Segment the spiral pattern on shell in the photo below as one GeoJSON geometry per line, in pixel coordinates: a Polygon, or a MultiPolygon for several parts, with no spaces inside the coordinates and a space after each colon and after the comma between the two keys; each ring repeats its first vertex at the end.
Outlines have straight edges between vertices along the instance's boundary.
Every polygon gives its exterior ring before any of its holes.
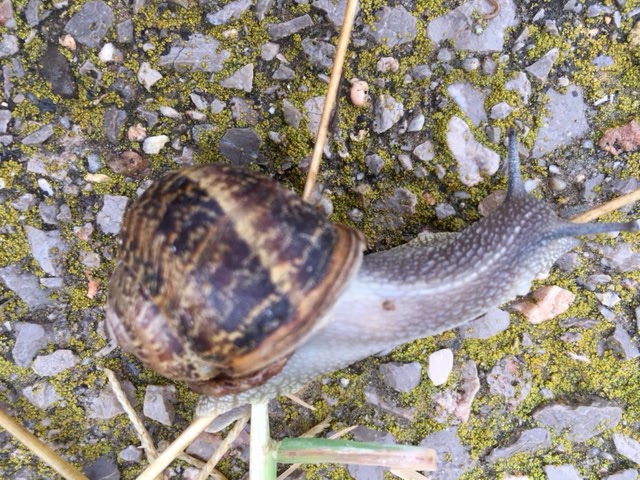
{"type": "Polygon", "coordinates": [[[239,167],[212,164],[189,167],[169,174],[152,184],[126,213],[120,235],[120,247],[114,272],[109,285],[107,308],[107,329],[121,346],[157,372],[172,379],[187,381],[195,390],[212,395],[220,395],[250,388],[278,372],[298,345],[323,324],[328,310],[360,264],[364,242],[359,231],[327,222],[312,207],[271,179],[239,167]]]}

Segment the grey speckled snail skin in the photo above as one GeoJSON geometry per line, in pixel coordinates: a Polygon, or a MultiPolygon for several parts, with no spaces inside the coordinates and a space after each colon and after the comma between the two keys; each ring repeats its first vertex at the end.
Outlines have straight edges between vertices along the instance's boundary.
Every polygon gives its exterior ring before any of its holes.
{"type": "MultiPolygon", "coordinates": [[[[521,181],[516,150],[515,134],[511,132],[509,140],[509,172],[507,196],[502,205],[486,217],[457,234],[427,234],[397,248],[361,257],[358,236],[347,230],[344,245],[334,249],[347,259],[343,263],[345,272],[340,278],[332,273],[330,299],[318,307],[319,315],[314,327],[297,336],[283,354],[274,354],[278,366],[238,388],[206,390],[195,385],[195,389],[206,393],[198,408],[199,415],[225,411],[242,404],[264,400],[295,391],[318,376],[337,370],[365,357],[412,340],[436,334],[459,326],[478,317],[491,308],[528,292],[532,280],[539,274],[549,269],[555,260],[574,244],[573,236],[616,231],[638,231],[638,222],[574,224],[561,219],[544,203],[527,194],[521,181]]],[[[141,245],[126,238],[132,233],[125,233],[119,264],[110,285],[107,318],[108,329],[121,345],[138,356],[150,367],[167,374],[157,363],[168,356],[164,353],[150,355],[143,351],[145,342],[137,339],[138,332],[158,323],[166,301],[155,296],[145,284],[144,276],[158,271],[135,270],[141,257],[135,254],[141,245]],[[141,330],[131,327],[141,316],[143,320],[141,330]],[[123,282],[123,269],[129,273],[123,282]],[[132,291],[141,298],[132,299],[132,291]]],[[[153,349],[157,351],[157,342],[151,338],[153,349]]],[[[153,234],[164,238],[160,229],[153,234]]],[[[155,255],[155,262],[164,257],[155,255]]],[[[153,287],[157,279],[150,278],[153,287]]]]}

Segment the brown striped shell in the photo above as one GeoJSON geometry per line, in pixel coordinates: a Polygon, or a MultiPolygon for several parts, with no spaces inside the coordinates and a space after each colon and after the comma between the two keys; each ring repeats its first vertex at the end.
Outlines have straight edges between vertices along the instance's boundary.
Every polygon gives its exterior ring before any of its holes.
{"type": "Polygon", "coordinates": [[[211,164],[189,167],[169,174],[152,184],[126,213],[120,235],[120,247],[114,272],[109,285],[106,322],[109,333],[121,346],[157,372],[172,379],[186,381],[195,390],[214,396],[238,392],[259,384],[279,371],[295,348],[327,320],[327,312],[362,262],[363,239],[358,231],[326,221],[312,207],[271,179],[238,167],[211,164]]]}

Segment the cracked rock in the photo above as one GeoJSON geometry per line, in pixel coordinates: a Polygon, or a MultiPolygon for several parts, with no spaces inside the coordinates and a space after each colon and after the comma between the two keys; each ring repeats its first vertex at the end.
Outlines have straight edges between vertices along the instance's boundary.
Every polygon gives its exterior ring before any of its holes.
{"type": "Polygon", "coordinates": [[[387,131],[397,123],[404,114],[404,108],[403,104],[395,100],[392,96],[383,94],[379,96],[379,97],[375,107],[375,118],[373,124],[373,130],[377,133],[382,133],[387,131]]]}
{"type": "Polygon", "coordinates": [[[622,408],[604,401],[595,401],[589,405],[567,405],[555,403],[546,406],[536,411],[532,416],[541,424],[554,430],[556,435],[560,435],[566,431],[570,441],[576,443],[583,442],[599,434],[606,429],[614,428],[620,421],[622,416],[622,408]]]}
{"type": "Polygon", "coordinates": [[[228,77],[220,81],[220,85],[225,88],[236,89],[242,90],[248,93],[252,92],[253,84],[254,68],[253,64],[246,64],[228,77]]]}
{"type": "Polygon", "coordinates": [[[59,373],[74,366],[79,362],[79,358],[70,350],[64,349],[59,349],[48,355],[37,356],[33,363],[32,367],[35,373],[39,375],[48,377],[57,375],[59,373]]]}
{"type": "Polygon", "coordinates": [[[43,231],[27,225],[24,227],[28,242],[33,256],[45,273],[52,276],[59,276],[64,273],[64,269],[61,264],[63,255],[67,252],[68,248],[66,242],[62,239],[60,231],[56,230],[48,231],[43,231]]]}
{"type": "Polygon", "coordinates": [[[447,91],[456,104],[469,119],[474,126],[477,126],[488,121],[487,115],[484,109],[484,104],[487,94],[475,88],[471,84],[464,82],[457,82],[447,86],[447,91]]]}
{"type": "Polygon", "coordinates": [[[22,393],[29,403],[42,410],[46,410],[57,402],[60,398],[53,387],[47,382],[40,382],[32,386],[27,387],[22,390],[22,393]]]}
{"type": "Polygon", "coordinates": [[[245,12],[249,10],[252,5],[252,0],[235,0],[225,5],[225,6],[214,12],[206,15],[207,22],[213,25],[223,25],[228,23],[232,20],[237,19],[245,12]]]}
{"type": "Polygon", "coordinates": [[[640,464],[640,442],[637,441],[629,436],[617,433],[614,433],[612,437],[613,440],[618,453],[637,464],[640,464]]]}
{"type": "Polygon", "coordinates": [[[111,9],[104,1],[98,0],[85,3],[78,12],[73,15],[64,28],[64,31],[73,36],[76,41],[91,48],[97,48],[113,23],[114,17],[111,9]]]}
{"type": "Polygon", "coordinates": [[[379,365],[380,373],[385,384],[397,391],[403,392],[407,392],[419,385],[421,374],[421,366],[419,362],[413,362],[405,364],[392,362],[379,365]]]}
{"type": "Polygon", "coordinates": [[[459,177],[463,185],[472,186],[478,183],[482,180],[481,173],[488,175],[492,175],[496,173],[500,163],[500,156],[496,153],[478,142],[474,137],[468,126],[461,118],[454,116],[449,120],[446,136],[447,144],[454,157],[458,163],[459,173],[459,177]]]}
{"type": "Polygon", "coordinates": [[[200,34],[192,34],[187,41],[181,40],[175,42],[171,47],[169,53],[160,57],[159,62],[159,67],[173,67],[177,72],[186,71],[202,71],[212,73],[222,70],[224,62],[229,58],[230,54],[227,50],[221,50],[219,47],[219,42],[213,37],[200,34]]]}
{"type": "Polygon", "coordinates": [[[176,397],[176,390],[173,385],[163,386],[147,385],[145,393],[143,411],[144,415],[165,425],[172,425],[175,417],[174,405],[176,397]]]}
{"type": "Polygon", "coordinates": [[[374,24],[374,29],[370,33],[377,42],[390,48],[409,42],[413,41],[417,34],[417,19],[402,6],[391,8],[386,6],[375,14],[378,19],[374,24]]]}
{"type": "Polygon", "coordinates": [[[267,24],[267,32],[273,40],[276,40],[288,37],[302,30],[310,27],[314,25],[310,15],[306,14],[305,15],[294,18],[288,21],[275,24],[267,24]]]}
{"type": "Polygon", "coordinates": [[[20,367],[28,367],[31,362],[38,352],[47,345],[49,339],[44,328],[40,325],[32,323],[28,323],[19,322],[15,326],[17,332],[14,346],[12,350],[12,354],[15,364],[20,367]]]}
{"type": "Polygon", "coordinates": [[[451,40],[457,50],[463,50],[483,52],[501,51],[504,47],[505,30],[518,24],[515,5],[513,0],[500,1],[500,10],[495,18],[487,20],[486,27],[481,30],[476,28],[477,23],[475,15],[479,13],[483,15],[492,13],[492,5],[484,0],[472,0],[464,3],[459,7],[430,22],[427,28],[427,35],[432,41],[437,43],[447,40],[451,40]]]}
{"type": "Polygon", "coordinates": [[[509,458],[518,453],[526,453],[531,454],[551,446],[550,436],[549,432],[543,428],[533,428],[528,430],[523,431],[513,443],[504,447],[494,449],[488,457],[488,462],[494,462],[501,459],[509,458]]]}
{"type": "Polygon", "coordinates": [[[122,196],[104,195],[103,200],[103,205],[96,218],[97,223],[102,232],[108,234],[116,234],[119,232],[128,200],[128,197],[122,196]]]}
{"type": "Polygon", "coordinates": [[[35,309],[47,305],[49,301],[48,297],[49,291],[40,287],[40,283],[38,277],[28,272],[23,272],[19,266],[15,265],[0,268],[0,280],[8,289],[13,291],[30,309],[35,309]]]}
{"type": "Polygon", "coordinates": [[[559,51],[557,48],[553,48],[537,61],[524,69],[541,83],[546,83],[550,71],[559,55],[559,51]]]}
{"type": "Polygon", "coordinates": [[[261,144],[261,140],[257,133],[252,128],[230,128],[224,134],[219,143],[219,152],[234,165],[246,165],[259,159],[259,149],[261,144]]]}

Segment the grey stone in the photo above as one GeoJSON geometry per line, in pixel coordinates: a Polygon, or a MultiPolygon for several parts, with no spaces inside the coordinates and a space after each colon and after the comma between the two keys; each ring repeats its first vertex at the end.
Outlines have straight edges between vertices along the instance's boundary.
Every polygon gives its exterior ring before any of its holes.
{"type": "Polygon", "coordinates": [[[232,117],[236,120],[243,122],[251,126],[257,125],[260,119],[258,112],[254,108],[254,103],[250,100],[240,97],[232,97],[229,102],[231,107],[232,117]]]}
{"type": "Polygon", "coordinates": [[[75,98],[77,95],[77,88],[74,75],[68,60],[55,46],[50,46],[45,51],[40,60],[40,66],[39,71],[41,75],[46,81],[50,83],[52,92],[64,98],[75,98]]]}
{"type": "Polygon", "coordinates": [[[419,385],[421,376],[421,366],[419,362],[413,362],[404,364],[392,362],[379,365],[379,370],[384,383],[395,390],[402,392],[407,392],[419,385]]]}
{"type": "Polygon", "coordinates": [[[236,89],[242,90],[248,93],[252,92],[253,84],[254,68],[253,64],[247,64],[242,67],[226,78],[220,81],[220,85],[225,88],[236,89]]]}
{"type": "Polygon", "coordinates": [[[100,229],[103,233],[116,235],[119,231],[127,204],[129,199],[124,196],[104,195],[103,200],[103,205],[96,217],[96,221],[100,229]]]}
{"type": "Polygon", "coordinates": [[[120,414],[125,413],[125,412],[120,403],[113,392],[110,388],[104,388],[97,397],[92,398],[89,405],[86,410],[89,418],[101,420],[108,420],[115,417],[120,414]]]}
{"type": "Polygon", "coordinates": [[[99,169],[103,167],[103,165],[102,160],[98,154],[92,153],[86,156],[87,163],[87,170],[91,173],[96,173],[99,169]]]}
{"type": "Polygon", "coordinates": [[[16,28],[16,21],[14,16],[13,5],[12,0],[2,0],[0,3],[0,17],[3,17],[4,21],[4,25],[7,29],[12,30],[16,28]]]}
{"type": "MultiPolygon", "coordinates": [[[[327,17],[336,28],[340,28],[342,25],[344,17],[345,7],[348,0],[316,0],[312,3],[312,7],[316,8],[325,12],[327,17]]],[[[356,18],[360,10],[359,2],[358,1],[354,14],[356,18]]]]}
{"type": "Polygon", "coordinates": [[[46,124],[30,134],[23,138],[22,144],[27,145],[37,145],[43,143],[51,137],[54,133],[52,124],[46,124]]]}
{"type": "Polygon", "coordinates": [[[105,135],[108,141],[113,144],[119,144],[121,139],[122,133],[127,117],[127,111],[118,109],[114,106],[110,106],[105,109],[103,120],[103,126],[105,135]]]}
{"type": "Polygon", "coordinates": [[[454,207],[447,203],[440,203],[435,206],[435,211],[437,218],[441,220],[452,216],[456,215],[456,211],[454,207]]]}
{"type": "Polygon", "coordinates": [[[483,339],[492,337],[505,330],[510,326],[510,316],[508,312],[495,307],[479,318],[468,323],[463,326],[459,327],[457,331],[462,338],[470,338],[483,339]]]}
{"type": "Polygon", "coordinates": [[[638,480],[638,474],[637,470],[629,469],[623,471],[617,472],[604,478],[603,480],[638,480]]]}
{"type": "Polygon", "coordinates": [[[317,97],[312,97],[305,101],[304,107],[307,112],[307,120],[308,118],[307,126],[308,130],[315,139],[318,131],[320,119],[324,105],[325,97],[323,96],[319,96],[317,97]]]}
{"type": "Polygon", "coordinates": [[[533,417],[542,424],[553,429],[556,435],[560,435],[567,430],[569,441],[577,443],[582,442],[600,434],[603,430],[615,427],[620,421],[622,414],[622,408],[603,401],[596,401],[589,405],[580,405],[576,406],[553,403],[534,412],[533,417]]]}
{"type": "Polygon", "coordinates": [[[596,191],[596,187],[599,187],[603,182],[605,178],[605,174],[600,173],[587,179],[584,184],[582,196],[584,200],[590,203],[595,201],[598,195],[596,191]]]}
{"type": "Polygon", "coordinates": [[[634,342],[629,334],[620,324],[616,323],[615,331],[611,339],[617,345],[618,349],[622,354],[624,359],[628,360],[636,358],[640,355],[640,351],[637,346],[634,342]]]}
{"type": "Polygon", "coordinates": [[[48,231],[43,231],[27,225],[24,227],[28,242],[33,256],[45,273],[52,276],[59,276],[64,273],[64,269],[61,264],[62,256],[67,252],[68,248],[66,242],[62,239],[60,231],[56,230],[48,231]]]}
{"type": "Polygon", "coordinates": [[[219,152],[234,165],[246,165],[259,159],[259,149],[261,144],[261,140],[257,133],[252,128],[230,128],[225,133],[220,140],[219,145],[219,152]]]}
{"type": "Polygon", "coordinates": [[[12,117],[11,111],[9,110],[0,110],[0,133],[6,133],[7,131],[8,125],[12,117]]]}
{"type": "Polygon", "coordinates": [[[20,367],[28,367],[39,351],[47,345],[49,339],[45,329],[40,325],[32,323],[24,323],[20,322],[15,325],[17,334],[14,346],[12,350],[12,354],[15,364],[20,367]]]}
{"type": "Polygon", "coordinates": [[[118,457],[125,462],[133,463],[137,463],[141,461],[143,454],[142,449],[133,445],[129,445],[118,453],[118,457]]]}
{"type": "Polygon", "coordinates": [[[446,136],[447,144],[454,157],[458,163],[459,173],[459,177],[462,183],[468,186],[473,186],[481,181],[481,173],[488,175],[492,175],[496,173],[500,163],[500,156],[495,152],[477,142],[468,126],[461,118],[454,116],[449,120],[446,136]]]}
{"type": "Polygon", "coordinates": [[[599,55],[592,61],[592,65],[600,69],[613,65],[615,63],[612,57],[607,55],[599,55]]]}
{"type": "Polygon", "coordinates": [[[147,385],[145,392],[143,411],[144,415],[165,425],[172,425],[175,417],[174,405],[176,398],[176,390],[173,385],[163,386],[147,385]]]}
{"type": "Polygon", "coordinates": [[[437,449],[438,455],[438,469],[434,472],[429,472],[429,478],[432,480],[457,480],[464,473],[471,470],[475,466],[476,462],[471,457],[468,450],[460,441],[457,434],[457,427],[450,427],[446,429],[429,435],[420,442],[420,445],[437,449]]]}
{"type": "Polygon", "coordinates": [[[215,12],[206,14],[207,23],[208,22],[213,25],[223,25],[228,23],[234,19],[239,19],[242,14],[250,9],[252,2],[251,0],[234,0],[224,6],[215,12]]]}
{"type": "Polygon", "coordinates": [[[484,102],[486,98],[486,93],[476,89],[471,84],[464,82],[457,82],[447,86],[447,91],[456,104],[460,109],[469,119],[474,126],[478,126],[480,123],[487,122],[487,115],[484,109],[484,102]]]}
{"type": "Polygon", "coordinates": [[[116,36],[118,43],[124,44],[125,43],[131,43],[134,38],[134,28],[132,19],[126,19],[116,25],[116,36]]]}
{"type": "Polygon", "coordinates": [[[390,48],[413,41],[417,34],[417,19],[402,6],[391,8],[386,6],[375,14],[378,19],[374,24],[374,28],[370,33],[377,42],[390,48]]]}
{"type": "Polygon", "coordinates": [[[601,264],[618,272],[626,272],[635,271],[640,269],[640,253],[633,251],[631,243],[619,243],[613,246],[597,246],[602,256],[601,264]]]}
{"type": "Polygon", "coordinates": [[[396,124],[404,114],[404,108],[403,104],[397,101],[391,95],[381,94],[378,99],[375,106],[375,118],[373,124],[373,129],[375,133],[384,133],[396,124]]]}
{"type": "Polygon", "coordinates": [[[314,66],[329,69],[332,67],[336,49],[332,44],[322,41],[309,38],[302,39],[302,47],[310,62],[314,66]]]}
{"type": "Polygon", "coordinates": [[[256,0],[254,11],[254,16],[258,21],[262,21],[265,17],[267,12],[271,9],[273,5],[275,0],[256,0]]]}
{"type": "Polygon", "coordinates": [[[48,296],[50,292],[46,289],[41,288],[37,276],[27,272],[22,272],[20,267],[16,265],[10,265],[0,269],[0,280],[8,289],[12,291],[31,309],[36,309],[49,304],[48,296]]]}
{"type": "Polygon", "coordinates": [[[490,118],[498,120],[502,120],[508,117],[514,109],[506,102],[500,102],[492,107],[490,113],[490,118]]]}
{"type": "Polygon", "coordinates": [[[524,363],[515,356],[506,356],[498,361],[487,375],[486,380],[491,394],[503,397],[506,404],[512,409],[518,406],[527,397],[531,390],[532,386],[532,375],[527,369],[524,363]]]}
{"type": "Polygon", "coordinates": [[[522,432],[514,442],[507,446],[494,449],[490,454],[488,458],[488,462],[494,462],[501,459],[509,458],[516,454],[525,452],[531,454],[545,448],[549,447],[551,444],[549,432],[543,428],[533,428],[522,432]]]}
{"type": "Polygon", "coordinates": [[[85,3],[78,12],[74,14],[64,27],[64,31],[73,36],[76,41],[91,48],[95,48],[99,46],[101,41],[113,23],[114,19],[113,13],[110,7],[104,2],[100,0],[96,0],[85,3]]]}
{"type": "Polygon", "coordinates": [[[24,10],[24,18],[27,22],[30,27],[34,27],[39,24],[41,19],[39,10],[41,5],[40,0],[30,0],[24,10]]]}
{"type": "Polygon", "coordinates": [[[58,223],[56,218],[57,212],[57,206],[54,204],[48,204],[43,201],[38,204],[40,216],[44,223],[50,225],[55,225],[58,223]]]}
{"type": "Polygon", "coordinates": [[[409,155],[405,154],[399,154],[397,158],[400,165],[403,169],[409,171],[413,170],[413,164],[411,159],[409,155]]]}
{"type": "Polygon", "coordinates": [[[15,35],[5,34],[0,38],[0,58],[8,57],[16,54],[19,50],[19,46],[18,39],[15,35]]]}
{"type": "Polygon", "coordinates": [[[24,212],[28,211],[29,209],[36,205],[36,200],[34,195],[30,193],[25,193],[16,199],[10,202],[9,205],[19,211],[24,212]]]}
{"type": "Polygon", "coordinates": [[[531,96],[532,90],[531,84],[524,72],[518,72],[513,79],[505,83],[505,89],[517,92],[521,97],[524,103],[527,104],[529,101],[531,96]]]}
{"type": "Polygon", "coordinates": [[[288,21],[275,24],[267,24],[267,32],[272,39],[276,40],[288,37],[302,30],[310,27],[314,25],[310,15],[307,14],[294,18],[288,21]]]}
{"type": "Polygon", "coordinates": [[[262,60],[269,61],[273,60],[279,52],[280,48],[278,44],[271,42],[265,42],[261,47],[261,51],[260,56],[262,60]]]}
{"type": "Polygon", "coordinates": [[[406,419],[413,422],[415,411],[415,407],[407,408],[403,408],[385,399],[377,390],[370,386],[365,388],[364,395],[366,402],[380,409],[381,410],[406,419]]]}
{"type": "Polygon", "coordinates": [[[34,385],[27,387],[22,390],[22,393],[29,403],[42,410],[46,410],[61,399],[57,394],[54,388],[46,381],[44,382],[40,382],[34,385]]]}
{"type": "Polygon", "coordinates": [[[221,71],[224,63],[229,57],[230,53],[226,50],[221,50],[218,41],[213,37],[200,34],[192,34],[187,41],[180,40],[173,43],[168,54],[160,57],[159,64],[160,67],[171,67],[178,71],[202,71],[212,73],[221,71]]]}
{"type": "Polygon", "coordinates": [[[37,375],[49,377],[57,375],[59,373],[76,365],[79,361],[78,357],[70,350],[64,349],[59,349],[48,355],[40,355],[35,358],[32,368],[37,375]]]}
{"type": "Polygon", "coordinates": [[[424,125],[426,119],[424,115],[425,114],[419,113],[413,117],[410,121],[407,128],[407,132],[416,132],[421,131],[424,125]]]}
{"type": "Polygon", "coordinates": [[[427,28],[427,35],[432,41],[437,43],[447,40],[451,40],[457,50],[465,50],[479,52],[502,51],[506,29],[513,27],[518,24],[515,5],[513,0],[508,0],[500,3],[500,10],[497,16],[487,21],[486,27],[480,32],[474,26],[476,25],[475,14],[490,14],[493,8],[490,3],[483,0],[472,0],[464,3],[459,7],[430,22],[427,28]]]}
{"type": "Polygon", "coordinates": [[[382,169],[384,162],[380,155],[375,154],[365,156],[365,164],[369,170],[370,173],[374,175],[378,175],[382,169]]]}
{"type": "Polygon", "coordinates": [[[90,480],[120,480],[121,477],[117,465],[115,458],[112,454],[108,454],[99,458],[90,464],[84,469],[84,473],[88,478],[90,480]]]}
{"type": "Polygon", "coordinates": [[[549,74],[553,66],[559,55],[559,49],[553,48],[538,60],[524,69],[533,76],[533,78],[542,83],[546,83],[549,74]]]}
{"type": "Polygon", "coordinates": [[[543,467],[548,480],[582,480],[582,478],[579,474],[577,470],[571,465],[562,465],[556,466],[548,465],[543,467]]]}
{"type": "Polygon", "coordinates": [[[282,104],[283,112],[286,123],[292,127],[297,129],[299,126],[302,118],[302,114],[292,103],[285,99],[283,99],[282,104]]]}
{"type": "Polygon", "coordinates": [[[567,88],[566,94],[561,94],[551,89],[546,92],[549,99],[546,107],[549,116],[543,118],[541,127],[538,131],[532,152],[533,158],[539,158],[561,146],[566,145],[572,141],[585,135],[590,128],[586,118],[586,106],[583,99],[582,91],[579,87],[572,85],[567,88]]]}
{"type": "Polygon", "coordinates": [[[614,433],[612,437],[616,449],[619,454],[632,461],[636,463],[636,464],[640,464],[640,442],[626,435],[614,433]]]}
{"type": "Polygon", "coordinates": [[[275,80],[292,80],[295,76],[295,71],[281,63],[275,71],[272,77],[275,80]]]}
{"type": "Polygon", "coordinates": [[[433,144],[430,140],[426,140],[426,141],[420,144],[414,148],[413,153],[419,160],[424,161],[429,161],[433,159],[435,155],[435,148],[433,144]]]}
{"type": "Polygon", "coordinates": [[[415,79],[424,79],[429,78],[432,76],[432,72],[429,66],[425,64],[421,64],[416,66],[412,69],[411,74],[415,79]]]}

